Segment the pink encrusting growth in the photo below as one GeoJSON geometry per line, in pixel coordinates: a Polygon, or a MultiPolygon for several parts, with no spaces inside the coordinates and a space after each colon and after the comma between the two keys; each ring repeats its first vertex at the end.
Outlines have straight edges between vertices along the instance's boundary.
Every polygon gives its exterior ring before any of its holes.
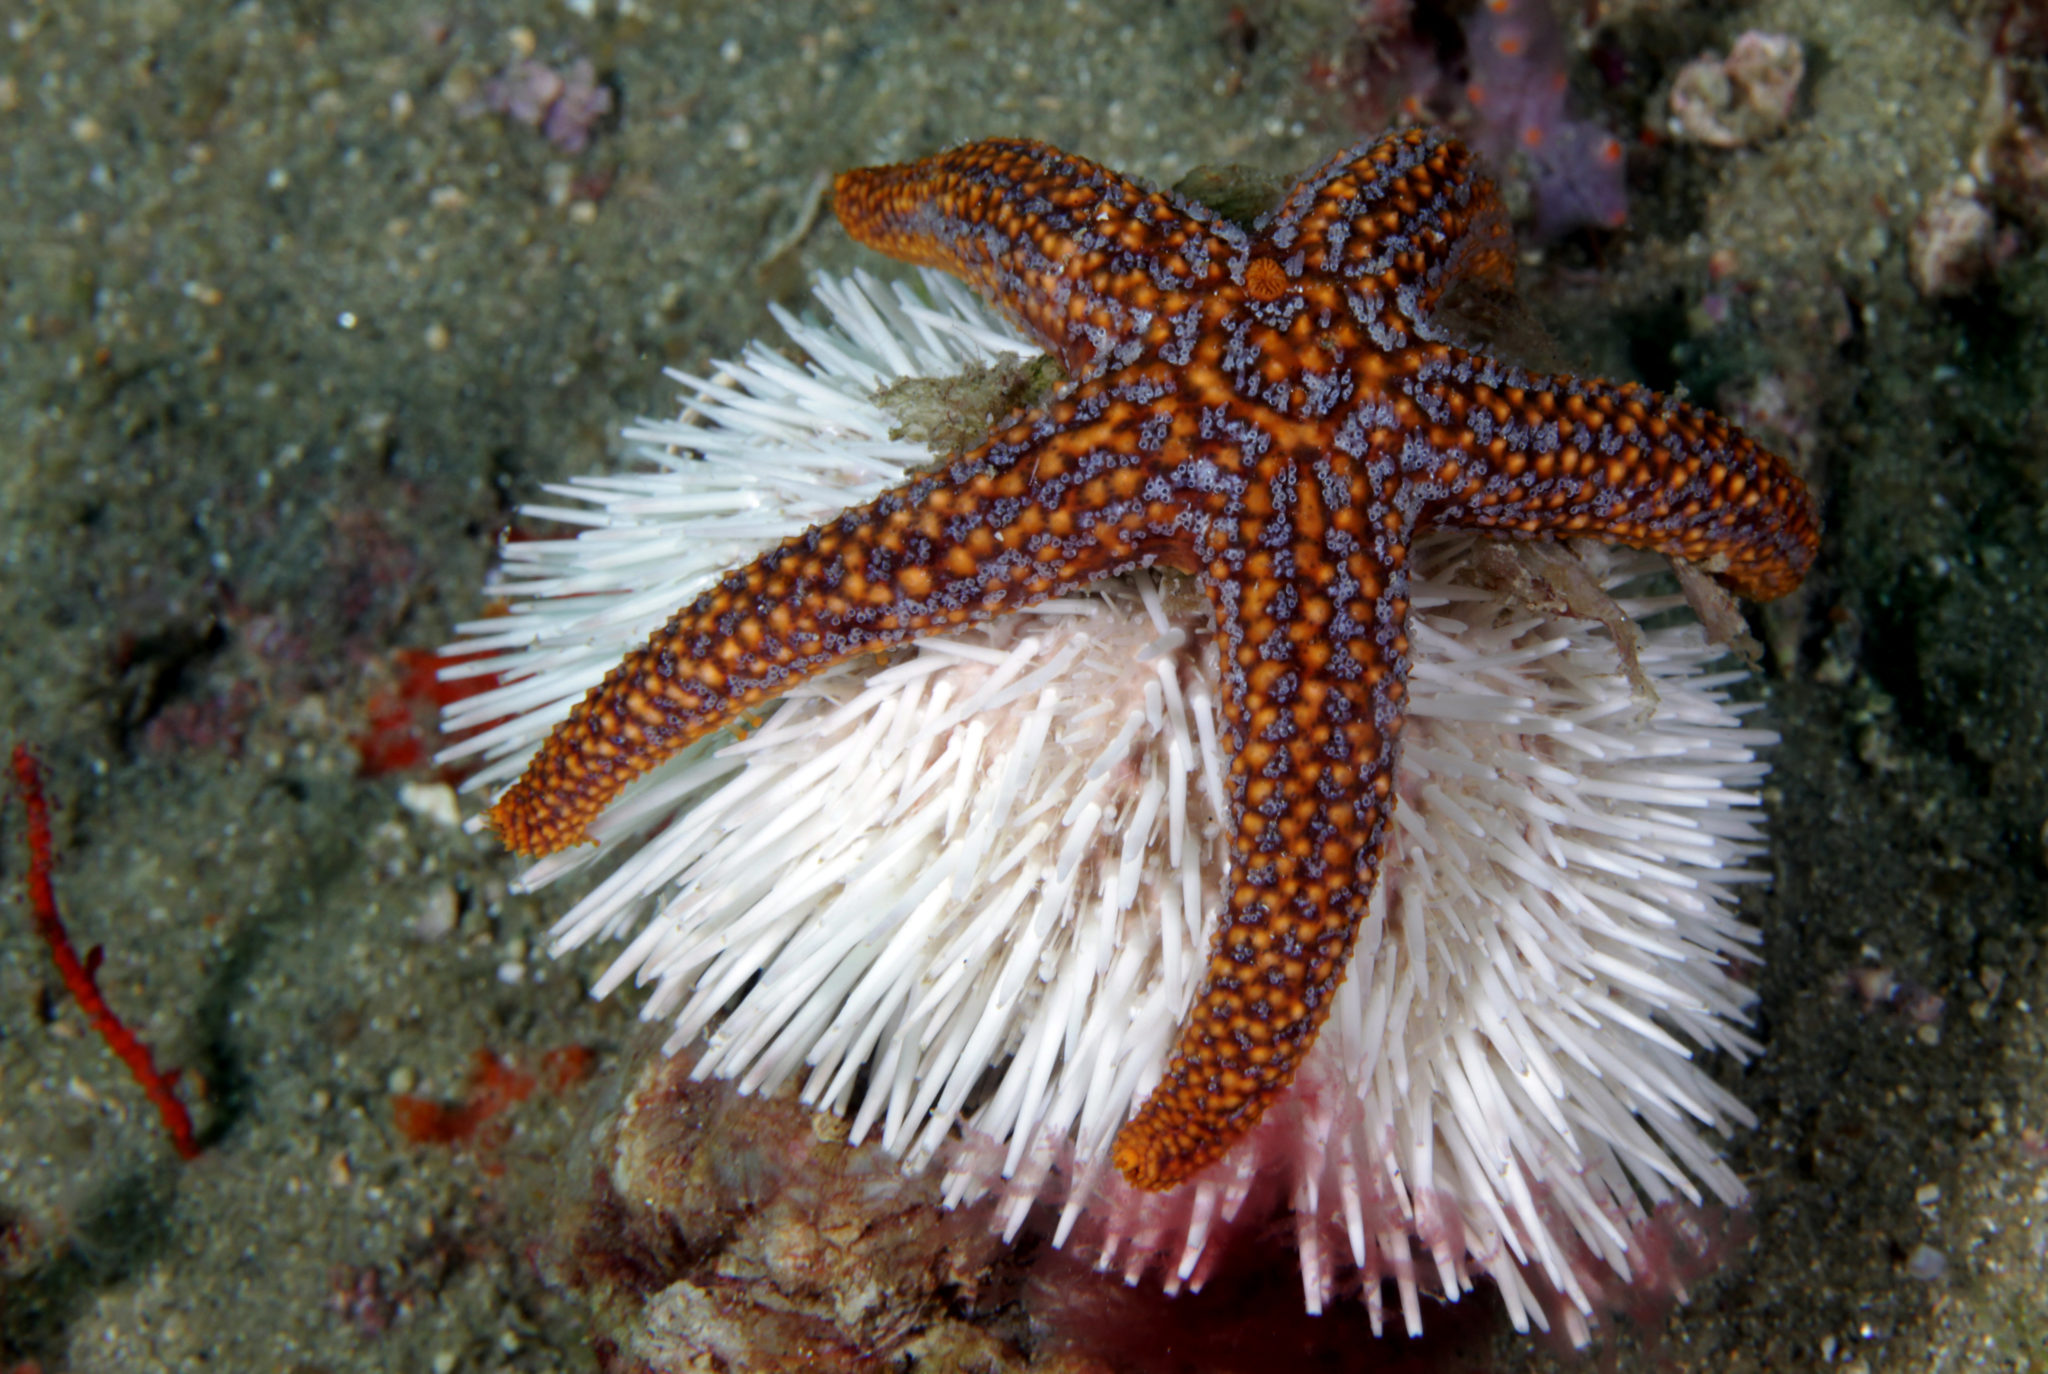
{"type": "Polygon", "coordinates": [[[1573,118],[1569,112],[1566,40],[1547,0],[1483,0],[1466,27],[1469,79],[1465,94],[1474,118],[1467,136],[1495,166],[1522,168],[1535,200],[1534,237],[1550,241],[1581,227],[1616,228],[1626,221],[1625,150],[1619,139],[1598,123],[1573,118]]]}
{"type": "Polygon", "coordinates": [[[588,147],[597,128],[611,115],[616,101],[610,87],[599,80],[592,62],[579,56],[561,69],[530,59],[518,60],[485,86],[482,107],[540,131],[557,148],[567,154],[581,153],[588,147]]]}

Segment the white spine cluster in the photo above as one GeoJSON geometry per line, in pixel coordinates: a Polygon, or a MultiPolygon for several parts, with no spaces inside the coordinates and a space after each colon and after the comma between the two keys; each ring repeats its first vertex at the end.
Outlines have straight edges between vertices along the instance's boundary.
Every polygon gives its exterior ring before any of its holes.
{"type": "MultiPolygon", "coordinates": [[[[745,740],[721,733],[643,778],[590,829],[597,843],[534,864],[528,888],[615,853],[619,865],[554,931],[558,952],[601,938],[629,940],[596,989],[651,983],[645,1017],[674,1019],[670,1050],[705,1038],[695,1071],[765,1092],[790,1084],[917,1168],[937,1162],[955,1204],[994,1194],[996,1222],[1012,1235],[1037,1203],[1056,1207],[1055,1244],[1076,1244],[1133,1282],[1156,1266],[1169,1287],[1200,1284],[1216,1256],[1211,1241],[1261,1188],[1291,1206],[1307,1306],[1320,1311],[1349,1263],[1378,1329],[1388,1279],[1411,1333],[1425,1292],[1453,1298],[1490,1275],[1520,1328],[1559,1316],[1581,1341],[1608,1287],[1640,1275],[1649,1210],[1670,1199],[1740,1201],[1744,1190],[1710,1139],[1750,1116],[1694,1062],[1697,1048],[1754,1053],[1741,1028],[1752,995],[1729,975],[1757,938],[1734,914],[1736,887],[1760,879],[1757,795],[1769,733],[1744,727],[1701,629],[1666,596],[1619,601],[1647,629],[1639,658],[1658,700],[1633,692],[1604,627],[1532,611],[1471,575],[1466,541],[1432,538],[1412,558],[1413,663],[1393,850],[1334,1011],[1289,1097],[1203,1180],[1164,1196],[1133,1192],[1106,1166],[1112,1137],[1161,1072],[1201,976],[1226,874],[1222,779],[1206,602],[1188,585],[1138,576],[824,675],[793,690],[745,740]]],[[[681,419],[630,428],[644,470],[549,489],[582,504],[526,512],[584,528],[576,538],[511,544],[488,590],[510,613],[461,626],[462,675],[498,674],[500,685],[449,709],[449,731],[486,726],[441,757],[484,757],[472,788],[509,781],[542,737],[613,663],[728,567],[931,461],[870,398],[881,384],[1034,350],[950,279],[820,281],[824,321],[778,316],[807,365],[757,346],[692,393],[681,419]]],[[[1589,568],[1620,595],[1662,566],[1644,555],[1585,549],[1589,568]]]]}

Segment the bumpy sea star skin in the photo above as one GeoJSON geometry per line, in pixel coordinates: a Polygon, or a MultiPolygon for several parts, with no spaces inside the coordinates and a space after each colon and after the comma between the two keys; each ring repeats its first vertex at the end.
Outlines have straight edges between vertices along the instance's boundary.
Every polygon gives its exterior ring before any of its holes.
{"type": "Polygon", "coordinates": [[[570,846],[627,782],[705,734],[827,666],[959,623],[1008,612],[1118,572],[1156,564],[1197,575],[1216,615],[1228,731],[1234,882],[1212,946],[1209,973],[1158,1087],[1119,1135],[1114,1162],[1136,1187],[1169,1189],[1216,1159],[1257,1122],[1313,1042],[1379,875],[1407,672],[1406,550],[1417,530],[1441,526],[1598,538],[1706,563],[1737,593],[1769,599],[1796,586],[1815,554],[1818,526],[1806,489],[1786,465],[1717,417],[1636,386],[1525,374],[1454,345],[1430,322],[1433,305],[1454,281],[1511,286],[1512,246],[1495,196],[1460,143],[1414,129],[1345,151],[1299,183],[1256,236],[1082,159],[1021,140],[980,142],[913,164],[846,172],[835,189],[838,215],[854,238],[903,259],[951,270],[1010,312],[1062,359],[1076,381],[1043,409],[1006,421],[983,447],[775,548],[726,576],[622,662],[554,731],[491,816],[508,847],[535,856],[570,846]]]}

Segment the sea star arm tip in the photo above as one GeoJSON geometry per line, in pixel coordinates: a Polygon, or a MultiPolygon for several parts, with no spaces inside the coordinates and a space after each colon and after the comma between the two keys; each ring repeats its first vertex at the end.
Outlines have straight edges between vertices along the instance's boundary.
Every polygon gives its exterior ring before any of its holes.
{"type": "MultiPolygon", "coordinates": [[[[1444,345],[1418,361],[1399,388],[1411,401],[1423,435],[1410,434],[1401,460],[1411,494],[1425,523],[1527,537],[1584,537],[1642,548],[1710,566],[1725,586],[1748,599],[1771,600],[1798,586],[1818,551],[1820,525],[1811,495],[1789,464],[1716,415],[1637,386],[1568,377],[1531,377],[1444,345]]],[[[1359,430],[1359,441],[1391,445],[1401,440],[1390,410],[1359,430]]]]}
{"type": "Polygon", "coordinates": [[[1028,140],[991,138],[914,162],[850,170],[836,180],[833,207],[854,240],[909,263],[937,267],[957,275],[1023,325],[1082,380],[1133,354],[1139,340],[1160,316],[1176,314],[1223,279],[1232,235],[1219,232],[1176,205],[1170,197],[1083,158],[1028,140]]]}
{"type": "Polygon", "coordinates": [[[1186,507],[1173,493],[1147,481],[1128,457],[1156,438],[1153,409],[1120,400],[1098,385],[1054,402],[938,474],[922,476],[820,524],[726,575],[623,659],[553,730],[516,783],[493,804],[490,823],[509,850],[528,856],[544,856],[585,840],[589,826],[629,782],[739,715],[838,663],[957,625],[978,621],[1084,586],[1111,572],[1159,564],[1189,567],[1186,507]]]}

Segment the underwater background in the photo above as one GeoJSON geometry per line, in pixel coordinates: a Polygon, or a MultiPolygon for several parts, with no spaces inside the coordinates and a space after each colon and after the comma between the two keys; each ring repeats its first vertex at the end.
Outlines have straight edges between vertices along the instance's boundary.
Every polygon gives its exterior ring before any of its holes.
{"type": "Polygon", "coordinates": [[[59,901],[111,1004],[181,1077],[205,1148],[181,1162],[139,1089],[78,1013],[29,917],[24,809],[10,797],[0,825],[0,1370],[532,1370],[628,1368],[641,1297],[683,1274],[719,1295],[740,1350],[763,1312],[758,1369],[813,1339],[815,1366],[1021,1369],[1538,1368],[1587,1359],[1512,1333],[1487,1293],[1430,1313],[1431,1342],[1369,1341],[1356,1311],[1304,1320],[1290,1264],[1228,1275],[1198,1300],[1132,1292],[1031,1246],[1002,1252],[873,1161],[795,1181],[821,1127],[794,1107],[676,1088],[692,1227],[655,1240],[620,1221],[594,1160],[651,1048],[628,996],[588,1000],[602,955],[550,960],[543,934],[576,893],[509,894],[513,862],[459,827],[435,750],[433,652],[475,615],[496,542],[546,483],[615,464],[625,422],[674,407],[663,366],[703,373],[803,300],[812,270],[890,269],[839,232],[825,195],[832,173],[999,133],[1039,137],[1161,186],[1228,163],[1283,177],[1404,117],[1446,122],[1492,156],[1522,234],[1521,292],[1574,368],[1679,389],[1740,421],[1806,473],[1828,523],[1822,558],[1800,594],[1750,614],[1764,647],[1764,721],[1784,736],[1767,794],[1776,882],[1743,905],[1764,934],[1758,1061],[1716,1073],[1762,1120],[1728,1147],[1754,1195],[1680,1305],[1617,1322],[1596,1355],[1626,1368],[2042,1368],[2048,1352],[2048,607],[2048,13],[1997,0],[1600,0],[957,3],[44,3],[16,0],[0,21],[0,745],[30,744],[48,772],[59,901]],[[823,1235],[816,1271],[875,1290],[853,1320],[732,1239],[778,1207],[823,1235]],[[889,1226],[847,1211],[853,1192],[888,1210],[889,1226]]]}

